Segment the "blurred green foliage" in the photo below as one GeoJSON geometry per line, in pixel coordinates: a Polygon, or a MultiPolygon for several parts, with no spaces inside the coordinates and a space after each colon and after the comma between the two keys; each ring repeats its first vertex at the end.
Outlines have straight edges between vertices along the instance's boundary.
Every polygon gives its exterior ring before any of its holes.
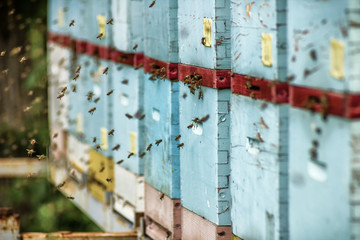
{"type": "Polygon", "coordinates": [[[21,232],[50,232],[63,231],[86,232],[102,232],[102,230],[77,208],[73,202],[56,190],[56,187],[51,184],[44,178],[29,178],[25,179],[0,179],[0,206],[5,207],[12,207],[16,213],[20,213],[20,224],[21,232]]]}
{"type": "MultiPolygon", "coordinates": [[[[33,147],[37,154],[46,154],[49,143],[48,114],[47,97],[47,47],[46,43],[47,35],[47,0],[36,0],[20,1],[11,0],[0,2],[2,11],[14,11],[13,15],[5,14],[1,18],[2,22],[9,25],[7,30],[3,29],[5,35],[16,34],[20,42],[21,50],[19,56],[26,56],[27,60],[23,63],[16,62],[21,66],[22,71],[20,76],[14,84],[18,85],[21,92],[22,100],[17,101],[23,106],[19,106],[20,112],[16,120],[21,119],[21,123],[14,127],[13,120],[7,116],[0,120],[0,157],[26,157],[26,148],[33,148],[29,144],[30,139],[35,139],[38,143],[33,147]],[[12,21],[16,22],[15,28],[10,26],[12,21]]],[[[14,61],[13,58],[6,56],[8,61],[14,61]]],[[[9,101],[7,98],[3,101],[9,101]]],[[[10,52],[11,48],[6,51],[10,52]]],[[[13,71],[10,67],[9,71],[13,71]]],[[[5,65],[12,65],[8,63],[5,65]]]]}

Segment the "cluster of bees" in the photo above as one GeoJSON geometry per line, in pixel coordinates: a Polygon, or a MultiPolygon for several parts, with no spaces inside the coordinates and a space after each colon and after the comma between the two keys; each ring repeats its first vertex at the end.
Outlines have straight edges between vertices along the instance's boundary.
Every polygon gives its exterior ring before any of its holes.
{"type": "Polygon", "coordinates": [[[203,99],[203,93],[201,89],[202,80],[202,76],[194,72],[193,74],[187,75],[184,79],[184,84],[187,85],[190,91],[194,96],[196,92],[196,90],[199,90],[198,95],[198,100],[203,99]]]}
{"type": "Polygon", "coordinates": [[[164,67],[160,68],[159,66],[154,63],[151,66],[151,75],[149,79],[153,81],[155,81],[157,79],[165,79],[166,77],[166,68],[164,67]]]}
{"type": "Polygon", "coordinates": [[[311,111],[315,111],[315,106],[318,105],[320,106],[320,113],[323,119],[326,120],[327,118],[330,106],[329,100],[327,95],[325,94],[324,94],[319,97],[310,96],[305,102],[304,101],[303,107],[311,111]]]}

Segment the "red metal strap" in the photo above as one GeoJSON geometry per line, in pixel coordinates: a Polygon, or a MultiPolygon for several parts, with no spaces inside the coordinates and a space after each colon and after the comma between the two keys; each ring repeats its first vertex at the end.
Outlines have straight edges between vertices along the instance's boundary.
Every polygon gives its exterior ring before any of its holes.
{"type": "Polygon", "coordinates": [[[79,40],[75,40],[76,50],[76,52],[80,54],[85,53],[86,53],[87,49],[87,42],[85,41],[79,40]]]}
{"type": "Polygon", "coordinates": [[[144,57],[144,71],[147,73],[153,73],[154,71],[155,70],[160,69],[164,67],[166,71],[166,78],[171,80],[175,80],[178,79],[178,64],[176,63],[170,63],[162,61],[145,56],[144,57]]]}
{"type": "Polygon", "coordinates": [[[265,79],[257,78],[245,75],[233,74],[231,81],[231,89],[233,93],[239,94],[250,97],[276,103],[288,103],[289,95],[289,86],[287,82],[270,81],[265,79]]]}
{"type": "Polygon", "coordinates": [[[48,35],[48,41],[53,42],[65,47],[69,47],[71,44],[71,37],[67,35],[54,33],[49,32],[48,35]]]}
{"type": "Polygon", "coordinates": [[[329,91],[297,86],[290,86],[290,104],[295,107],[301,108],[308,109],[315,112],[319,112],[326,115],[334,115],[350,119],[360,118],[360,94],[340,93],[329,91]]]}
{"type": "Polygon", "coordinates": [[[220,70],[203,68],[195,66],[189,65],[179,64],[179,79],[180,81],[184,81],[185,77],[192,74],[196,73],[202,77],[202,82],[200,85],[212,88],[221,89],[230,88],[230,70],[220,70]]]}

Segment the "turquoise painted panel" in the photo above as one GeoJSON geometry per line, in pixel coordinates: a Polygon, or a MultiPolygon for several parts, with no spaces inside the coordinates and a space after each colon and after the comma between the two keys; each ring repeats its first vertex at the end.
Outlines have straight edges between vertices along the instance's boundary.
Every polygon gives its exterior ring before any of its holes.
{"type": "Polygon", "coordinates": [[[192,95],[187,87],[181,81],[180,86],[180,142],[185,144],[180,151],[181,185],[181,196],[182,206],[218,225],[231,225],[230,212],[230,195],[229,182],[230,168],[229,163],[230,141],[229,133],[230,121],[229,103],[230,99],[230,89],[220,90],[205,87],[201,87],[203,94],[203,99],[198,100],[198,95],[192,95]],[[194,118],[202,118],[208,115],[209,119],[202,123],[194,124],[194,127],[188,127],[194,118]]]}
{"type": "Polygon", "coordinates": [[[61,34],[68,34],[69,32],[69,24],[67,21],[69,17],[69,13],[70,13],[65,0],[49,0],[48,5],[48,28],[50,32],[61,34]]]}
{"type": "Polygon", "coordinates": [[[146,151],[145,172],[145,181],[152,186],[173,199],[180,199],[180,163],[179,150],[177,146],[180,142],[174,140],[179,134],[179,82],[167,80],[149,80],[151,74],[145,74],[145,88],[144,97],[146,133],[145,141],[146,145],[152,144],[150,151],[146,151]],[[158,146],[154,143],[158,140],[163,140],[158,146]]]}
{"type": "Polygon", "coordinates": [[[360,22],[360,5],[359,1],[340,1],[336,0],[324,1],[307,0],[305,1],[289,0],[288,7],[288,67],[289,65],[288,77],[294,85],[306,86],[329,90],[340,91],[360,92],[360,54],[357,50],[360,46],[360,29],[353,23],[360,22]],[[333,61],[331,55],[331,41],[337,40],[339,44],[343,46],[343,51],[339,51],[333,61]],[[331,74],[333,70],[338,73],[331,74]],[[343,65],[343,71],[341,71],[341,65],[343,65]]]}
{"type": "Polygon", "coordinates": [[[66,23],[66,28],[68,28],[70,33],[72,37],[78,40],[89,40],[94,37],[94,33],[91,32],[91,28],[89,24],[89,20],[91,19],[91,8],[88,0],[75,0],[77,1],[69,0],[65,0],[66,2],[67,8],[69,12],[66,23]],[[74,24],[70,28],[69,24],[70,24],[72,20],[74,20],[74,24]]]}
{"type": "Polygon", "coordinates": [[[166,62],[178,63],[178,24],[177,20],[178,12],[178,0],[160,1],[156,2],[150,9],[149,7],[153,0],[144,0],[144,52],[146,56],[157,59],[166,62]]]}
{"type": "Polygon", "coordinates": [[[178,25],[179,31],[179,62],[184,64],[197,66],[212,69],[230,69],[231,50],[230,43],[230,0],[222,0],[200,1],[184,0],[179,2],[179,15],[178,25]],[[211,19],[211,46],[207,47],[202,44],[203,32],[203,19],[211,19]]]}
{"type": "Polygon", "coordinates": [[[141,116],[145,113],[144,108],[144,74],[141,68],[137,70],[130,66],[112,63],[112,81],[114,92],[111,96],[111,115],[113,119],[114,135],[112,148],[119,144],[121,148],[113,151],[114,161],[124,160],[121,166],[139,175],[144,175],[144,158],[140,158],[139,156],[142,152],[146,152],[144,144],[144,137],[145,133],[144,124],[145,119],[139,120],[141,116]],[[130,153],[135,147],[135,154],[129,158],[128,157],[130,153]],[[130,114],[132,118],[130,120],[125,114],[130,114]]]}
{"type": "MultiPolygon", "coordinates": [[[[112,62],[91,57],[89,58],[88,85],[88,92],[92,92],[93,96],[91,101],[90,108],[85,110],[87,115],[84,115],[84,119],[86,118],[88,129],[83,129],[89,133],[91,144],[90,144],[93,149],[95,149],[96,144],[100,144],[103,147],[98,151],[107,157],[111,157],[113,152],[111,148],[114,136],[106,134],[107,138],[107,147],[106,151],[102,145],[105,143],[101,141],[101,129],[105,128],[108,132],[113,128],[113,124],[112,117],[110,112],[111,102],[111,95],[109,96],[106,94],[113,89],[111,81],[111,70],[112,62]],[[107,74],[103,74],[104,70],[107,66],[109,69],[107,74]],[[97,138],[97,143],[92,143],[93,136],[97,138]],[[94,107],[97,109],[91,113],[87,112],[94,107]],[[100,98],[98,102],[95,103],[95,99],[99,97],[100,98]]],[[[116,94],[115,91],[111,94],[116,94]]]]}
{"type": "Polygon", "coordinates": [[[357,205],[360,199],[359,180],[355,177],[359,172],[358,160],[360,156],[359,149],[360,121],[351,121],[331,116],[324,122],[320,114],[314,114],[303,109],[290,108],[289,153],[289,224],[290,239],[355,239],[351,232],[359,232],[358,215],[351,204],[357,205]]]}
{"type": "Polygon", "coordinates": [[[88,112],[92,108],[94,104],[87,99],[88,92],[92,91],[92,87],[90,75],[90,62],[92,58],[85,54],[77,54],[75,60],[71,68],[70,77],[68,86],[69,108],[69,131],[80,140],[88,144],[92,144],[92,137],[89,131],[89,124],[92,119],[88,112]],[[79,73],[78,72],[79,76],[76,80],[72,80],[76,74],[75,72],[78,65],[82,67],[79,73]]]}
{"type": "Polygon", "coordinates": [[[112,18],[111,4],[111,0],[88,0],[86,5],[90,14],[87,20],[87,26],[89,29],[89,35],[87,40],[92,43],[104,46],[111,46],[113,43],[112,28],[112,24],[107,24],[105,23],[112,18]],[[100,27],[103,22],[105,24],[104,29],[105,27],[105,35],[101,38],[97,38],[100,32],[100,27]],[[99,21],[99,16],[100,18],[105,17],[105,22],[99,21]]]}
{"type": "Polygon", "coordinates": [[[275,80],[286,81],[286,66],[287,62],[286,47],[286,1],[271,0],[266,2],[262,1],[256,1],[250,2],[243,0],[231,1],[231,32],[232,72],[240,74],[263,78],[270,80],[275,80]],[[263,56],[262,49],[262,34],[271,34],[271,40],[270,46],[271,56],[269,57],[271,64],[264,65],[262,60],[263,56]]]}
{"type": "Polygon", "coordinates": [[[113,0],[112,3],[113,28],[113,42],[116,49],[126,52],[143,52],[144,30],[143,26],[144,22],[144,0],[113,0]],[[135,45],[137,45],[137,49],[133,49],[135,45]]]}
{"type": "Polygon", "coordinates": [[[288,135],[288,105],[278,105],[244,96],[231,94],[231,170],[230,180],[232,207],[231,205],[232,232],[236,235],[244,239],[288,239],[288,135]]]}

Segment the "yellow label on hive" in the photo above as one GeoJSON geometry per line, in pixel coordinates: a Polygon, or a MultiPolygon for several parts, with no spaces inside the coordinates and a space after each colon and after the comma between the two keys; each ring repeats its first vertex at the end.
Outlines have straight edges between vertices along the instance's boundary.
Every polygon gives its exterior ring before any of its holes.
{"type": "Polygon", "coordinates": [[[204,18],[203,21],[203,33],[202,44],[207,47],[211,47],[211,19],[207,18],[204,18]]]}
{"type": "Polygon", "coordinates": [[[64,10],[65,9],[62,8],[58,9],[58,17],[57,22],[59,27],[64,27],[64,10]]]}
{"type": "Polygon", "coordinates": [[[106,19],[104,15],[98,15],[97,17],[99,28],[99,35],[100,33],[104,34],[102,36],[102,38],[105,38],[105,33],[106,19]]]}
{"type": "Polygon", "coordinates": [[[101,149],[103,150],[107,150],[108,148],[108,132],[106,128],[102,128],[100,129],[101,133],[101,149]]]}
{"type": "Polygon", "coordinates": [[[272,66],[272,38],[271,34],[266,34],[264,33],[261,35],[262,39],[262,61],[263,65],[268,66],[272,66]]]}
{"type": "Polygon", "coordinates": [[[243,240],[243,239],[234,235],[232,235],[232,240],[243,240]]]}
{"type": "Polygon", "coordinates": [[[344,79],[344,56],[344,43],[338,40],[333,39],[331,40],[330,57],[330,72],[332,76],[338,79],[344,79]]]}
{"type": "Polygon", "coordinates": [[[136,154],[136,132],[130,132],[130,151],[131,153],[136,154]]]}
{"type": "Polygon", "coordinates": [[[78,113],[77,116],[76,124],[77,126],[77,132],[79,133],[83,133],[83,117],[81,113],[78,113]]]}

